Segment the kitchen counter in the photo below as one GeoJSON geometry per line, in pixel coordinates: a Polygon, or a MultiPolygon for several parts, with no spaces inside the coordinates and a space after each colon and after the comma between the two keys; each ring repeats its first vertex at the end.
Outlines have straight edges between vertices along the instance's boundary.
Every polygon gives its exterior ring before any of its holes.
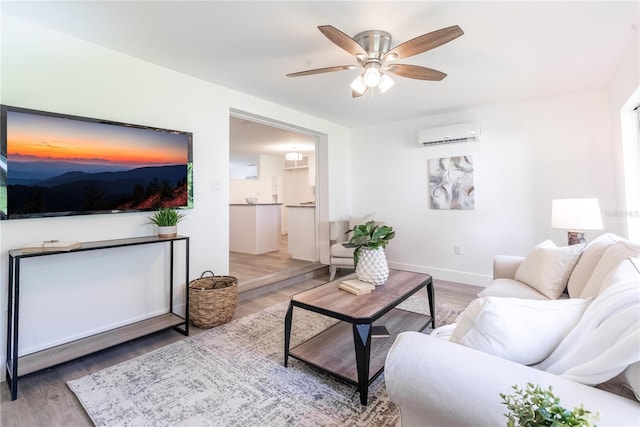
{"type": "Polygon", "coordinates": [[[277,251],[279,244],[281,233],[281,203],[261,203],[257,204],[230,204],[229,211],[229,250],[231,251],[252,254],[256,255],[271,252],[277,251]]]}
{"type": "Polygon", "coordinates": [[[303,204],[299,205],[287,205],[288,210],[288,245],[289,251],[294,259],[299,259],[311,261],[317,261],[316,242],[316,217],[315,204],[303,204]]]}

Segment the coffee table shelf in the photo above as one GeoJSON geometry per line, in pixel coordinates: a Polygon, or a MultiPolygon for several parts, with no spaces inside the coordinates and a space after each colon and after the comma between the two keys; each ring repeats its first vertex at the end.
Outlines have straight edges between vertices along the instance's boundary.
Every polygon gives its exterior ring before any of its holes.
{"type": "MultiPolygon", "coordinates": [[[[345,322],[340,322],[290,350],[290,356],[320,368],[352,383],[358,386],[358,376],[356,358],[354,351],[354,338],[352,324],[345,322]]],[[[422,331],[431,320],[430,316],[398,309],[393,309],[373,324],[385,325],[391,336],[383,338],[372,338],[371,345],[369,379],[369,384],[382,373],[387,353],[399,333],[406,331],[422,331]]]]}

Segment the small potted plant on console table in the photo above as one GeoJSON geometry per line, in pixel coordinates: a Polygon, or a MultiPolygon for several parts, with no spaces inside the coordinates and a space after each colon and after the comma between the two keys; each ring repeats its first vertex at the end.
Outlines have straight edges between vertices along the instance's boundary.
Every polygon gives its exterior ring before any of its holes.
{"type": "Polygon", "coordinates": [[[184,214],[180,213],[176,209],[164,208],[159,210],[150,218],[151,222],[158,226],[158,237],[163,238],[172,238],[177,236],[177,224],[184,218],[184,214]]]}

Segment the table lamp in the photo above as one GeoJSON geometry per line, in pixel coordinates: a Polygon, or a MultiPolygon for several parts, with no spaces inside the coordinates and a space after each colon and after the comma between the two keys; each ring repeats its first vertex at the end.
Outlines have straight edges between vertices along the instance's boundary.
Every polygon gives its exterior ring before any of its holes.
{"type": "Polygon", "coordinates": [[[560,199],[552,200],[552,228],[568,229],[568,245],[586,243],[584,230],[588,230],[603,229],[602,219],[598,199],[594,198],[581,198],[577,199],[560,199]]]}

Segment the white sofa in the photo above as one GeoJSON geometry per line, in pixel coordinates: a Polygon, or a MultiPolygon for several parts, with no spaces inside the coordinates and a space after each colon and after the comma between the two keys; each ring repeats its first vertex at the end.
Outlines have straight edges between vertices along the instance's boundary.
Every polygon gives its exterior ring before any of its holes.
{"type": "Polygon", "coordinates": [[[438,328],[432,335],[410,332],[400,334],[388,354],[385,367],[385,381],[390,400],[400,406],[402,426],[506,426],[506,406],[501,403],[500,393],[511,394],[514,385],[524,388],[528,382],[545,387],[551,386],[563,407],[570,409],[583,404],[586,409],[599,413],[598,425],[640,426],[640,277],[640,246],[611,234],[604,234],[584,248],[556,248],[540,245],[525,258],[499,256],[494,261],[494,280],[463,313],[456,324],[438,328]],[[569,294],[560,295],[566,283],[569,294]],[[548,285],[555,281],[555,290],[548,285]],[[579,254],[568,254],[577,249],[579,254]]]}

